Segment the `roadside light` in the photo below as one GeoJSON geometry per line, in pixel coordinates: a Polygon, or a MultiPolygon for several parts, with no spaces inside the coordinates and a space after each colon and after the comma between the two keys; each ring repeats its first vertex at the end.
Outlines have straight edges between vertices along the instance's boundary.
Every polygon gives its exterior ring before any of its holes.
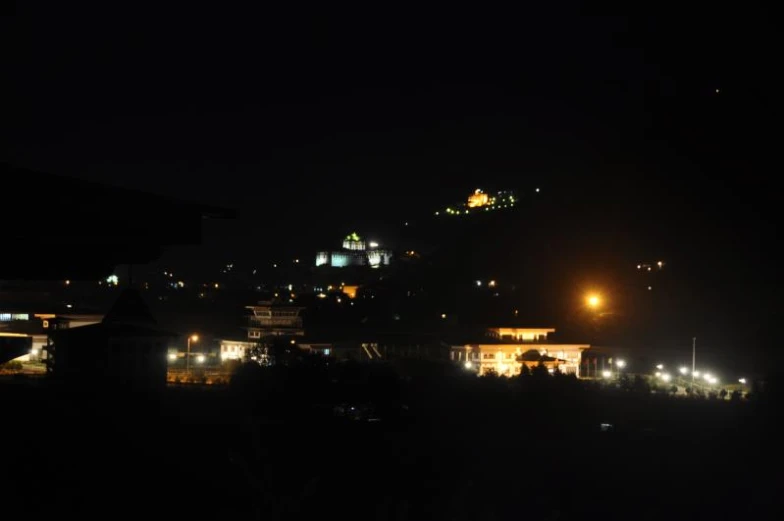
{"type": "Polygon", "coordinates": [[[679,372],[683,375],[687,375],[689,371],[687,367],[683,366],[679,368],[679,372]]]}
{"type": "Polygon", "coordinates": [[[612,376],[612,372],[608,370],[606,370],[602,372],[602,376],[607,379],[611,378],[612,376]]]}
{"type": "Polygon", "coordinates": [[[197,356],[197,359],[196,359],[198,363],[204,363],[206,359],[205,355],[201,354],[197,356]]]}
{"type": "Polygon", "coordinates": [[[656,365],[656,367],[658,370],[663,370],[664,366],[663,364],[660,364],[656,365]]]}
{"type": "Polygon", "coordinates": [[[747,381],[746,378],[741,378],[737,381],[740,383],[744,385],[748,382],[747,381]]]}
{"type": "Polygon", "coordinates": [[[465,369],[472,369],[473,365],[471,361],[466,361],[464,365],[465,369]]]}
{"type": "Polygon", "coordinates": [[[168,357],[169,361],[176,361],[177,357],[177,354],[175,353],[169,353],[168,357]]]}
{"type": "Polygon", "coordinates": [[[661,377],[661,379],[665,382],[669,382],[671,379],[671,375],[668,373],[663,373],[661,377]]]}
{"type": "Polygon", "coordinates": [[[617,360],[616,363],[617,367],[622,368],[623,368],[627,365],[626,364],[625,360],[624,360],[620,359],[622,360],[617,360]]]}
{"type": "Polygon", "coordinates": [[[597,308],[601,304],[601,300],[599,296],[597,295],[590,295],[586,298],[586,302],[589,307],[593,308],[597,308]]]}

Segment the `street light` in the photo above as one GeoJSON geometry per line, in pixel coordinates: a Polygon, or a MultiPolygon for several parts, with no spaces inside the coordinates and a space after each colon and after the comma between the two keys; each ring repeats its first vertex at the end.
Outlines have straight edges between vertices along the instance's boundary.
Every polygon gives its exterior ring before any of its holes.
{"type": "Polygon", "coordinates": [[[602,373],[602,376],[606,379],[607,379],[611,378],[612,374],[612,372],[608,370],[604,370],[602,373]]]}
{"type": "Polygon", "coordinates": [[[660,364],[656,365],[656,367],[658,370],[663,370],[664,366],[663,364],[660,364]]]}
{"type": "Polygon", "coordinates": [[[664,373],[661,375],[661,379],[665,382],[669,382],[671,379],[671,375],[668,373],[664,373]]]}
{"type": "Polygon", "coordinates": [[[683,375],[687,375],[689,371],[688,368],[688,367],[683,366],[679,368],[679,372],[683,375]]]}
{"type": "Polygon", "coordinates": [[[743,385],[745,385],[747,382],[746,378],[741,378],[737,381],[743,385]]]}
{"type": "Polygon", "coordinates": [[[197,357],[197,363],[201,364],[205,362],[206,358],[205,355],[201,354],[200,353],[197,357]]]}
{"type": "Polygon", "coordinates": [[[168,357],[169,361],[176,361],[177,357],[177,354],[175,353],[169,353],[168,357]]]}
{"type": "Polygon", "coordinates": [[[190,360],[191,342],[198,342],[199,338],[198,334],[191,334],[187,339],[187,343],[186,366],[186,372],[190,373],[190,360]]]}
{"type": "Polygon", "coordinates": [[[620,360],[616,360],[617,372],[617,376],[620,381],[621,374],[621,370],[626,366],[626,364],[625,360],[621,359],[620,360]]]}
{"type": "Polygon", "coordinates": [[[594,294],[587,296],[586,301],[587,305],[591,308],[595,309],[599,307],[601,303],[601,298],[597,295],[594,294]]]}

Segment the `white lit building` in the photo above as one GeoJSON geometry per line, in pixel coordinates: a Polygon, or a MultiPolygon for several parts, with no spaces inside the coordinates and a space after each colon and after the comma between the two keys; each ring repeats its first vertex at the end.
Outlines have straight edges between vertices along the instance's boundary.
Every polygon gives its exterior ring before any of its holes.
{"type": "Polygon", "coordinates": [[[244,360],[246,355],[252,347],[257,343],[248,341],[240,341],[236,340],[222,339],[220,342],[220,356],[221,360],[244,360]]]}
{"type": "Polygon", "coordinates": [[[574,374],[579,377],[582,360],[582,353],[591,346],[587,344],[552,344],[547,341],[547,335],[556,331],[552,328],[492,328],[487,330],[488,343],[452,345],[450,351],[450,360],[461,364],[467,369],[483,375],[492,371],[501,376],[517,376],[521,371],[523,362],[531,367],[532,363],[522,361],[525,355],[533,351],[549,360],[544,364],[550,369],[557,369],[564,374],[574,374]]]}
{"type": "Polygon", "coordinates": [[[356,233],[352,233],[345,238],[342,244],[342,249],[337,251],[323,251],[317,252],[315,264],[317,268],[322,266],[339,268],[355,266],[368,266],[372,268],[376,268],[389,265],[392,260],[392,251],[379,248],[379,244],[373,241],[367,242],[356,233]]]}

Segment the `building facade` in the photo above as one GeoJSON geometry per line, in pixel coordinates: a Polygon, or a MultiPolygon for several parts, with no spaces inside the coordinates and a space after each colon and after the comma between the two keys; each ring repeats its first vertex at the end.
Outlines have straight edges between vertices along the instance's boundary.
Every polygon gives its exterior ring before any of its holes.
{"type": "Polygon", "coordinates": [[[296,337],[304,335],[303,323],[300,313],[304,308],[300,307],[280,305],[269,301],[263,301],[254,306],[245,306],[250,311],[247,328],[248,334],[248,341],[256,343],[263,338],[281,336],[287,336],[296,337]]]}
{"type": "Polygon", "coordinates": [[[501,376],[509,377],[519,375],[524,364],[530,367],[538,364],[540,361],[552,371],[558,370],[563,373],[581,376],[582,353],[591,346],[587,344],[550,344],[546,337],[556,330],[552,328],[492,328],[487,331],[488,342],[458,345],[452,345],[450,351],[450,360],[463,365],[466,369],[474,371],[481,376],[493,372],[501,376]]]}
{"type": "Polygon", "coordinates": [[[328,267],[339,268],[365,266],[376,268],[391,264],[393,255],[391,250],[384,249],[380,248],[378,243],[372,241],[368,242],[363,239],[356,233],[352,233],[345,238],[342,244],[342,249],[337,251],[323,251],[317,252],[315,263],[316,267],[328,267]]]}

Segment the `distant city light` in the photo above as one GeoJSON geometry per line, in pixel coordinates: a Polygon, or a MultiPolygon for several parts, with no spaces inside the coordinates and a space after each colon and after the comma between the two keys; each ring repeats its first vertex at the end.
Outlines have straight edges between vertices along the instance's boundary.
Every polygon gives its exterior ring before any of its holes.
{"type": "Polygon", "coordinates": [[[473,365],[471,361],[466,361],[464,365],[464,366],[466,369],[470,369],[474,366],[473,365]]]}
{"type": "Polygon", "coordinates": [[[626,361],[621,359],[616,361],[616,365],[620,368],[624,368],[626,365],[626,361]]]}
{"type": "Polygon", "coordinates": [[[536,188],[535,191],[537,193],[541,192],[540,191],[540,188],[536,188]]]}
{"type": "Polygon", "coordinates": [[[496,286],[496,282],[495,280],[491,280],[488,282],[488,286],[490,287],[494,287],[496,286]]]}
{"type": "Polygon", "coordinates": [[[648,286],[647,288],[649,292],[650,291],[652,290],[652,286],[648,286]]]}
{"type": "Polygon", "coordinates": [[[113,274],[106,278],[106,280],[107,284],[116,286],[119,282],[119,279],[117,275],[113,274]]]}
{"type": "Polygon", "coordinates": [[[687,367],[683,366],[679,368],[679,372],[683,375],[687,375],[689,371],[689,370],[687,367]]]}
{"type": "Polygon", "coordinates": [[[201,354],[199,355],[198,355],[196,359],[198,363],[204,363],[206,359],[205,355],[201,354]]]}
{"type": "Polygon", "coordinates": [[[661,376],[662,380],[666,382],[669,382],[671,379],[671,375],[668,373],[663,373],[661,376]]]}
{"type": "Polygon", "coordinates": [[[442,313],[441,316],[442,319],[446,319],[447,315],[444,313],[442,313]]]}
{"type": "Polygon", "coordinates": [[[177,354],[175,353],[169,353],[168,358],[171,361],[176,361],[177,357],[177,354]]]}
{"type": "Polygon", "coordinates": [[[663,268],[664,263],[663,261],[659,261],[658,260],[657,265],[660,269],[663,268]]]}
{"type": "Polygon", "coordinates": [[[215,283],[214,286],[215,289],[219,289],[219,283],[215,283]]]}
{"type": "Polygon", "coordinates": [[[65,285],[68,286],[72,283],[71,282],[70,280],[65,280],[65,285]]]}
{"type": "Polygon", "coordinates": [[[74,307],[73,306],[72,304],[66,304],[66,308],[70,309],[74,307]]]}
{"type": "Polygon", "coordinates": [[[298,263],[301,261],[298,259],[294,259],[295,264],[296,263],[298,263]]]}
{"type": "Polygon", "coordinates": [[[482,285],[482,281],[480,280],[478,280],[474,283],[476,283],[476,287],[477,285],[478,287],[482,285]]]}
{"type": "Polygon", "coordinates": [[[604,370],[602,373],[602,375],[603,377],[608,379],[612,377],[612,372],[608,370],[604,370]]]}
{"type": "Polygon", "coordinates": [[[699,378],[701,375],[700,371],[694,371],[693,374],[693,376],[699,378]]]}
{"type": "Polygon", "coordinates": [[[371,241],[370,243],[369,241],[369,247],[372,248],[376,248],[380,245],[378,244],[380,243],[371,241]]]}
{"type": "Polygon", "coordinates": [[[662,370],[664,366],[663,364],[657,364],[656,367],[657,369],[662,370]]]}
{"type": "Polygon", "coordinates": [[[38,348],[32,348],[30,352],[31,355],[34,356],[38,356],[39,352],[38,348]]]}
{"type": "Polygon", "coordinates": [[[747,382],[746,378],[741,378],[737,381],[740,383],[745,385],[747,382]]]}

